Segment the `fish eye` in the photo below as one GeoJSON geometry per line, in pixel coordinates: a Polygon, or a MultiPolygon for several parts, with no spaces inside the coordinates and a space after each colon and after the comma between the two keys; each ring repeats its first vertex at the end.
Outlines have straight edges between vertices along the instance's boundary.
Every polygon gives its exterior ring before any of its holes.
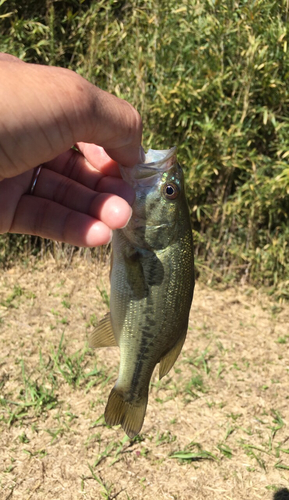
{"type": "Polygon", "coordinates": [[[179,194],[180,191],[178,186],[174,183],[170,182],[170,183],[165,184],[163,188],[163,193],[166,198],[170,200],[172,200],[176,199],[179,194]]]}

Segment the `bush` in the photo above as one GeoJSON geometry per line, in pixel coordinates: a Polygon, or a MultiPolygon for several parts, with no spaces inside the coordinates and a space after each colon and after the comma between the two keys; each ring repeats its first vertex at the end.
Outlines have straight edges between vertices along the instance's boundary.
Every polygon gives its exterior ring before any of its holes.
{"type": "Polygon", "coordinates": [[[180,162],[185,170],[196,245],[196,260],[200,270],[205,268],[223,279],[245,279],[258,284],[275,285],[289,279],[288,257],[289,169],[288,163],[289,153],[288,84],[289,70],[287,22],[289,13],[287,0],[239,0],[180,0],[84,1],[40,2],[35,0],[20,6],[17,1],[2,0],[0,48],[28,61],[59,65],[73,69],[101,87],[131,102],[141,112],[144,122],[144,146],[163,149],[177,144],[180,162]]]}

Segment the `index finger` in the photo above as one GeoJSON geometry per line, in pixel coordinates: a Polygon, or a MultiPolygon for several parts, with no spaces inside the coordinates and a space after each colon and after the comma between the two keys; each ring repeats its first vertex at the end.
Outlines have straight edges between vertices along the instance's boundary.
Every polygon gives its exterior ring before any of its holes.
{"type": "Polygon", "coordinates": [[[94,144],[90,144],[82,142],[79,142],[75,145],[90,164],[96,169],[104,175],[107,175],[117,177],[121,177],[119,167],[117,162],[110,157],[102,147],[94,144]]]}

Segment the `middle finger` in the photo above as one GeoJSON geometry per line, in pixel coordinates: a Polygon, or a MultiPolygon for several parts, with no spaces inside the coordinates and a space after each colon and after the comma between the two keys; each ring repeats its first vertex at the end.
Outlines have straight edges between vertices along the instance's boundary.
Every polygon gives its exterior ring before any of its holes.
{"type": "Polygon", "coordinates": [[[91,216],[103,222],[112,229],[120,228],[125,226],[131,214],[131,208],[129,204],[133,202],[134,194],[130,187],[122,179],[105,177],[99,177],[97,185],[98,192],[76,181],[58,173],[43,167],[34,190],[33,196],[47,199],[74,210],[91,216]],[[120,196],[113,194],[117,192],[120,196]]]}

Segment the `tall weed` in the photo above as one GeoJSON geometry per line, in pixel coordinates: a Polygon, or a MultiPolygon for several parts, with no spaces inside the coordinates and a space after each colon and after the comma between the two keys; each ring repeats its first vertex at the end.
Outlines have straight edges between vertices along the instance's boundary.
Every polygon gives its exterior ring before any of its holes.
{"type": "Polygon", "coordinates": [[[287,0],[185,0],[79,1],[32,1],[27,4],[9,0],[0,1],[0,49],[16,55],[27,61],[60,65],[75,70],[95,84],[131,102],[141,112],[144,123],[144,148],[166,148],[177,144],[179,159],[185,170],[196,245],[196,260],[200,270],[206,269],[210,276],[218,276],[228,280],[235,278],[272,286],[289,279],[288,250],[289,176],[289,113],[288,4],[287,0]]]}

